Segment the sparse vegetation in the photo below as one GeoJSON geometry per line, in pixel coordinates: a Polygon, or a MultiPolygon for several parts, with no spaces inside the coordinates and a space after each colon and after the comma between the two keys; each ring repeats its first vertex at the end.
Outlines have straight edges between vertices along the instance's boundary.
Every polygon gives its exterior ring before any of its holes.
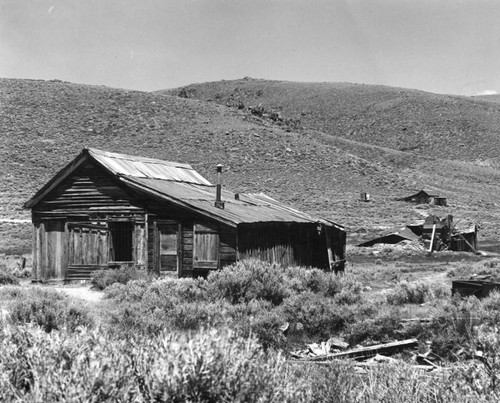
{"type": "Polygon", "coordinates": [[[467,279],[480,278],[491,281],[500,281],[500,259],[496,258],[473,263],[467,262],[463,262],[455,267],[448,271],[448,276],[454,278],[467,279]]]}
{"type": "Polygon", "coordinates": [[[19,282],[18,278],[11,274],[6,272],[7,271],[0,270],[0,286],[3,285],[17,285],[20,283],[19,282]]]}
{"type": "Polygon", "coordinates": [[[398,283],[395,289],[390,292],[387,296],[387,303],[394,305],[398,305],[406,303],[421,304],[433,297],[431,291],[429,284],[423,281],[413,282],[401,281],[403,282],[398,283]]]}
{"type": "Polygon", "coordinates": [[[91,278],[91,283],[95,289],[99,290],[103,290],[112,285],[116,283],[122,284],[126,284],[130,281],[135,280],[146,278],[147,274],[143,271],[139,270],[132,266],[125,266],[117,269],[100,270],[92,273],[91,278]]]}
{"type": "Polygon", "coordinates": [[[65,329],[69,332],[74,332],[79,326],[89,327],[93,327],[95,322],[94,318],[84,305],[72,301],[66,296],[58,292],[48,289],[38,288],[38,287],[27,289],[19,287],[6,287],[0,289],[0,302],[6,301],[6,305],[9,313],[9,321],[15,324],[35,324],[47,332],[65,329]]]}
{"type": "Polygon", "coordinates": [[[392,305],[376,294],[364,292],[361,284],[351,276],[340,277],[314,269],[296,267],[287,269],[259,261],[243,261],[211,275],[206,279],[137,279],[124,284],[116,282],[104,289],[108,308],[101,312],[106,320],[96,321],[95,312],[48,288],[11,286],[0,288],[0,304],[7,308],[9,316],[0,335],[3,352],[0,356],[0,369],[5,376],[0,379],[0,389],[5,400],[41,401],[91,397],[102,401],[121,400],[149,401],[153,398],[172,401],[325,401],[408,402],[495,401],[498,397],[498,380],[495,374],[498,358],[496,324],[499,320],[500,294],[494,293],[484,299],[451,299],[449,294],[427,299],[427,321],[403,324],[401,320],[415,314],[415,301],[434,292],[435,287],[396,283],[396,288],[404,291],[404,297],[392,305]],[[324,340],[333,335],[343,337],[351,346],[417,337],[423,342],[432,341],[431,350],[445,362],[455,362],[451,370],[426,374],[404,363],[379,365],[360,375],[351,362],[333,362],[325,366],[288,363],[283,354],[312,340],[324,340]],[[476,351],[482,351],[482,361],[470,361],[476,351]],[[281,328],[286,322],[290,323],[286,334],[281,328]]]}

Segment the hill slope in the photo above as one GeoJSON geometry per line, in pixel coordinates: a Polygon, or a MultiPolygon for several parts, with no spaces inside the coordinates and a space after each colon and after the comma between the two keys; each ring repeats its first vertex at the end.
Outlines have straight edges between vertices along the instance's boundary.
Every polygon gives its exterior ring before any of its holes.
{"type": "Polygon", "coordinates": [[[350,139],[430,157],[452,159],[498,165],[500,160],[500,105],[477,98],[440,95],[414,90],[381,86],[343,83],[305,83],[261,80],[247,78],[242,80],[224,81],[190,85],[179,89],[156,92],[162,94],[180,95],[202,100],[211,100],[223,105],[248,107],[260,104],[267,110],[281,112],[283,118],[300,120],[302,127],[316,130],[350,139]]]}
{"type": "MultiPolygon", "coordinates": [[[[392,125],[377,118],[373,104],[377,98],[389,100],[399,89],[378,88],[380,95],[365,95],[367,105],[357,105],[358,95],[352,93],[351,85],[338,84],[349,93],[343,97],[339,94],[336,102],[344,105],[345,119],[341,126],[361,133],[349,108],[357,107],[358,121],[376,119],[365,140],[358,134],[343,136],[344,132],[330,129],[340,124],[326,112],[336,103],[319,88],[315,98],[311,89],[304,90],[310,109],[303,109],[299,93],[282,90],[291,100],[280,100],[283,116],[300,116],[301,123],[274,121],[265,116],[257,116],[246,109],[240,110],[204,100],[186,99],[163,94],[131,91],[51,81],[0,79],[0,218],[29,218],[29,212],[22,210],[21,204],[85,147],[89,147],[190,163],[203,175],[213,180],[216,163],[224,164],[224,185],[236,191],[247,192],[263,192],[305,210],[344,224],[356,236],[356,231],[371,232],[398,225],[420,218],[427,210],[393,200],[425,187],[433,189],[449,198],[450,208],[430,208],[440,216],[450,212],[459,218],[480,220],[483,224],[482,236],[495,237],[500,176],[493,163],[495,147],[456,147],[453,161],[429,155],[421,157],[414,151],[403,150],[386,141],[380,128],[392,125]],[[373,203],[358,203],[361,190],[373,194],[373,203]],[[466,162],[469,149],[474,163],[466,162]],[[324,127],[311,125],[317,119],[324,127]]],[[[470,125],[472,134],[463,133],[464,143],[478,135],[473,112],[470,121],[464,120],[463,127],[470,125]]],[[[274,102],[280,92],[272,85],[261,90],[274,102]]],[[[436,96],[418,92],[423,104],[428,95],[432,104],[436,96]]],[[[417,123],[408,123],[406,132],[416,132],[417,123]]],[[[482,102],[474,103],[476,110],[483,111],[482,102]]],[[[450,103],[462,104],[462,98],[453,98],[450,103]]],[[[332,112],[342,120],[342,114],[336,110],[332,112]]],[[[410,144],[412,137],[408,136],[403,142],[410,144]]],[[[0,233],[8,230],[0,225],[0,233]]],[[[207,89],[217,84],[206,84],[207,89]]]]}

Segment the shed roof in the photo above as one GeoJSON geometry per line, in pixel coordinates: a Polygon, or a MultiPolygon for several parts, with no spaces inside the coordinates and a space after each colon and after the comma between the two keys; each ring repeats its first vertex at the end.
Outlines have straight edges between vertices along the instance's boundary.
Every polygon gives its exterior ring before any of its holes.
{"type": "Polygon", "coordinates": [[[415,234],[409,227],[404,226],[404,227],[380,237],[367,241],[357,245],[357,246],[364,247],[372,246],[379,243],[395,244],[400,242],[404,240],[415,241],[421,238],[415,234]]]}
{"type": "Polygon", "coordinates": [[[79,156],[57,174],[25,204],[26,208],[32,208],[88,158],[94,160],[104,169],[116,177],[127,187],[137,192],[151,196],[171,203],[180,207],[190,209],[199,213],[224,222],[233,226],[246,223],[271,222],[306,223],[320,223],[325,225],[342,227],[330,221],[316,217],[286,205],[262,193],[258,194],[239,194],[239,200],[237,200],[234,193],[225,189],[222,192],[222,200],[225,204],[224,210],[214,206],[216,187],[194,170],[190,165],[154,159],[115,153],[94,149],[84,149],[79,156]]]}

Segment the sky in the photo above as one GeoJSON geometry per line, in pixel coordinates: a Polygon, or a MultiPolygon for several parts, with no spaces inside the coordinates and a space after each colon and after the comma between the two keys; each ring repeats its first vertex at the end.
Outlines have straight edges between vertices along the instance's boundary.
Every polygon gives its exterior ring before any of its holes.
{"type": "Polygon", "coordinates": [[[234,79],[246,77],[307,82],[347,82],[385,85],[417,89],[444,94],[471,95],[500,93],[500,0],[0,0],[0,77],[58,80],[146,91],[178,87],[193,83],[234,79]]]}

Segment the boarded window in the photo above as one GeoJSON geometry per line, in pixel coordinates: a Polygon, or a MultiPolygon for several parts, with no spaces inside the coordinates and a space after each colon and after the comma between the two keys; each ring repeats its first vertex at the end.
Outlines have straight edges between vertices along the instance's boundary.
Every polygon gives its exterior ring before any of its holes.
{"type": "Polygon", "coordinates": [[[217,269],[219,266],[219,232],[214,228],[209,227],[205,225],[195,224],[194,226],[193,253],[193,269],[217,269]]]}
{"type": "Polygon", "coordinates": [[[178,224],[169,224],[157,223],[158,235],[158,249],[160,272],[165,271],[174,271],[178,270],[178,224]]]}
{"type": "Polygon", "coordinates": [[[112,261],[121,262],[126,262],[133,261],[133,240],[133,223],[129,222],[111,222],[109,224],[111,239],[111,257],[112,261]]]}

